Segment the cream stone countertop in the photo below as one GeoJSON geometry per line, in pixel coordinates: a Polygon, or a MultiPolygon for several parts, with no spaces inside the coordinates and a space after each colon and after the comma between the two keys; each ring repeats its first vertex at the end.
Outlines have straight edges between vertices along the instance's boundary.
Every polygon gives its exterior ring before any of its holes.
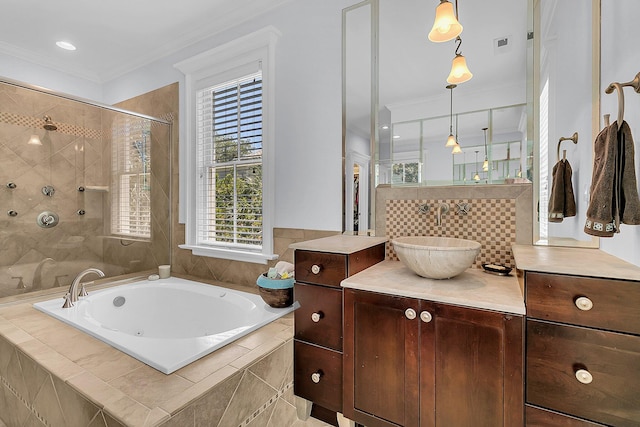
{"type": "Polygon", "coordinates": [[[521,270],[549,273],[620,279],[633,280],[640,280],[640,267],[634,265],[596,248],[578,248],[520,245],[514,245],[512,248],[517,268],[521,270]]]}
{"type": "Polygon", "coordinates": [[[451,279],[439,280],[423,278],[415,274],[399,261],[392,261],[386,260],[373,266],[342,281],[341,285],[346,288],[350,288],[398,296],[408,297],[455,305],[496,311],[521,315],[525,314],[524,300],[517,279],[513,273],[508,276],[499,276],[487,273],[477,268],[470,268],[461,274],[451,279]]]}
{"type": "Polygon", "coordinates": [[[389,239],[385,237],[378,237],[351,235],[336,235],[323,238],[300,242],[289,245],[289,248],[300,250],[306,250],[320,252],[327,252],[343,254],[351,254],[385,242],[389,239]]]}
{"type": "MultiPolygon", "coordinates": [[[[200,397],[208,390],[293,338],[293,313],[288,314],[248,335],[168,375],[162,373],[102,342],[33,308],[31,303],[60,296],[65,289],[58,288],[38,297],[27,300],[12,299],[0,300],[0,351],[3,347],[2,337],[37,362],[44,369],[78,391],[105,413],[105,418],[113,417],[117,422],[109,425],[146,426],[156,426],[200,397]]],[[[257,293],[253,288],[234,285],[185,276],[181,277],[249,292],[257,293]]],[[[98,284],[94,287],[89,287],[87,291],[108,286],[98,284]]],[[[57,407],[55,402],[45,403],[49,407],[57,407]]]]}

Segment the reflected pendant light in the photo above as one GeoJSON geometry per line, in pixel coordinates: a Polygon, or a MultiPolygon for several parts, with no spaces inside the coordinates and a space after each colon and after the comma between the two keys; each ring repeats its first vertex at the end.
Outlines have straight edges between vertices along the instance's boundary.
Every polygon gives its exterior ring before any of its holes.
{"type": "Polygon", "coordinates": [[[475,150],[475,157],[476,171],[473,177],[473,180],[478,181],[480,181],[480,177],[478,171],[478,160],[477,162],[478,154],[479,150],[475,150]]]}
{"type": "Polygon", "coordinates": [[[457,0],[456,1],[456,12],[454,13],[453,5],[447,0],[440,0],[440,4],[436,7],[436,13],[433,26],[428,36],[429,40],[433,42],[444,42],[452,40],[461,34],[463,28],[458,21],[457,16],[457,0]]]}
{"type": "Polygon", "coordinates": [[[455,145],[454,145],[452,150],[452,154],[458,154],[462,152],[461,147],[458,141],[458,137],[457,133],[458,127],[458,115],[456,115],[456,122],[455,141],[455,145]]]}
{"type": "Polygon", "coordinates": [[[452,109],[453,89],[458,85],[452,84],[446,86],[446,88],[450,90],[451,95],[450,100],[450,133],[448,137],[446,142],[445,147],[453,147],[458,144],[456,139],[453,134],[452,117],[452,109]]]}
{"type": "Polygon", "coordinates": [[[484,139],[485,151],[485,155],[483,165],[482,167],[483,171],[487,172],[489,168],[489,166],[487,154],[487,127],[482,128],[482,129],[484,132],[484,139]]]}
{"type": "Polygon", "coordinates": [[[462,43],[462,40],[459,36],[455,39],[458,44],[455,52],[455,56],[452,62],[451,72],[447,78],[447,82],[451,84],[458,84],[463,83],[471,79],[473,75],[468,68],[465,57],[461,53],[459,50],[462,43]]]}

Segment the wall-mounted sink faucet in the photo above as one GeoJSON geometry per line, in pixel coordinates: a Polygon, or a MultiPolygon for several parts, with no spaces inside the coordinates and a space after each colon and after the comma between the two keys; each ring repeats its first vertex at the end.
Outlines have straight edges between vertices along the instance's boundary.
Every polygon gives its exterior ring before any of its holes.
{"type": "MultiPolygon", "coordinates": [[[[78,274],[71,284],[68,292],[65,296],[65,301],[62,308],[68,308],[73,307],[74,303],[78,301],[78,297],[79,293],[84,291],[84,286],[79,292],[78,287],[83,278],[87,275],[91,273],[97,274],[99,277],[103,277],[106,275],[102,271],[96,268],[89,268],[84,270],[78,274]]],[[[86,292],[83,293],[86,295],[86,292]]]]}
{"type": "Polygon", "coordinates": [[[42,272],[44,265],[48,263],[52,263],[55,264],[55,260],[51,258],[47,257],[38,263],[34,271],[33,279],[32,284],[32,290],[39,290],[43,289],[42,284],[43,286],[43,281],[42,272]]]}
{"type": "Polygon", "coordinates": [[[442,216],[447,213],[449,212],[449,205],[446,203],[440,203],[437,208],[436,211],[436,226],[441,226],[442,224],[442,216]]]}

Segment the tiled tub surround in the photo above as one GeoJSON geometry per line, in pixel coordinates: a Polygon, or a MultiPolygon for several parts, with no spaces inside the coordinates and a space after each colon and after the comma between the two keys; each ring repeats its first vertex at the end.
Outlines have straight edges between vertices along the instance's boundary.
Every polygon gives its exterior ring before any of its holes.
{"type": "Polygon", "coordinates": [[[28,425],[69,426],[212,426],[289,426],[296,420],[292,389],[292,354],[293,318],[290,314],[215,352],[168,376],[89,336],[36,310],[27,301],[0,307],[0,417],[9,427],[28,425]]]}
{"type": "MultiPolygon", "coordinates": [[[[477,241],[483,245],[481,251],[476,259],[475,266],[479,268],[483,262],[500,263],[515,267],[511,246],[516,243],[531,244],[532,234],[532,188],[530,184],[517,185],[491,185],[407,188],[378,187],[376,194],[376,235],[385,235],[391,242],[395,237],[408,236],[438,236],[463,238],[477,241]],[[440,203],[446,203],[450,210],[442,216],[442,225],[436,226],[436,213],[440,203]],[[420,211],[421,205],[428,205],[429,209],[425,214],[420,211]],[[465,204],[468,209],[466,214],[461,212],[465,204]]],[[[398,260],[390,242],[387,246],[387,260],[398,260]]]]}

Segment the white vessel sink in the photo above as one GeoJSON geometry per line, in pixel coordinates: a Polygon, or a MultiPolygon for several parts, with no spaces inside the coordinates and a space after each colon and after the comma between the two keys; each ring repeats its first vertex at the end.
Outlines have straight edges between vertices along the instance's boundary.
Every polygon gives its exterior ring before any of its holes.
{"type": "Polygon", "coordinates": [[[457,238],[422,236],[392,238],[392,243],[397,256],[403,264],[420,276],[433,279],[448,279],[460,274],[472,265],[481,248],[481,244],[475,241],[457,238]]]}

